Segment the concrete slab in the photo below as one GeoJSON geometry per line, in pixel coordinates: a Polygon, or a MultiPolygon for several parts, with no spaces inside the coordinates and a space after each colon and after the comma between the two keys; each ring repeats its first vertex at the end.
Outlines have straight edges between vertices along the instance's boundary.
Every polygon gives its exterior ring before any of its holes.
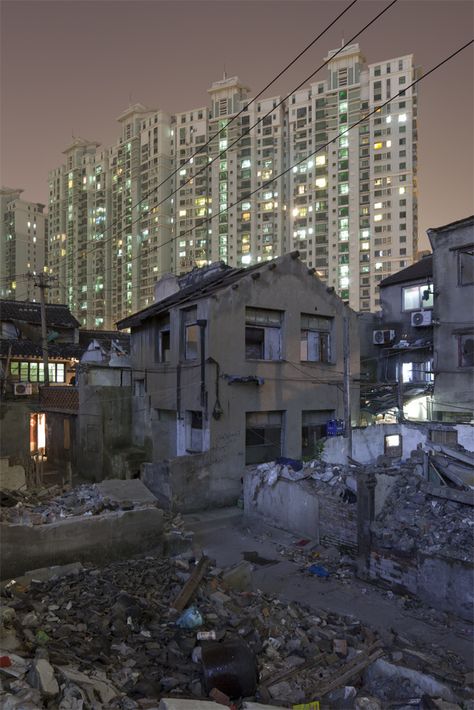
{"type": "Polygon", "coordinates": [[[97,484],[97,487],[103,495],[113,501],[120,503],[131,501],[136,505],[157,505],[157,499],[149,489],[145,486],[141,480],[137,479],[130,479],[126,480],[116,479],[107,479],[97,484]]]}
{"type": "Polygon", "coordinates": [[[0,457],[0,488],[8,490],[15,490],[24,489],[26,486],[26,479],[24,467],[20,465],[16,465],[10,466],[8,457],[0,457]]]}
{"type": "Polygon", "coordinates": [[[157,508],[147,507],[130,510],[107,512],[96,516],[67,518],[50,524],[33,526],[0,524],[0,556],[2,560],[1,574],[3,579],[14,577],[34,568],[76,562],[106,563],[114,559],[119,559],[162,546],[163,511],[157,508]]]}

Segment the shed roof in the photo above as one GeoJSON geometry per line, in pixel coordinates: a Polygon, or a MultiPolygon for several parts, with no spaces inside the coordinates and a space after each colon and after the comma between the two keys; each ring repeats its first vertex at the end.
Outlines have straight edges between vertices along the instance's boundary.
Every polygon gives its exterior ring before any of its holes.
{"type": "Polygon", "coordinates": [[[432,277],[433,273],[433,264],[432,255],[427,255],[419,261],[393,274],[382,280],[379,284],[380,288],[396,284],[419,280],[426,278],[432,277]]]}

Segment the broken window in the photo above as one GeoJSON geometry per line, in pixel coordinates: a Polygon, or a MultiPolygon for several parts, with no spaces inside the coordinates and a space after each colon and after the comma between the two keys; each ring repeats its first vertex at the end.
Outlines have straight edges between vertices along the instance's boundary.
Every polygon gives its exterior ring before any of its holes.
{"type": "Polygon", "coordinates": [[[384,449],[385,455],[391,457],[396,458],[400,458],[402,455],[402,438],[400,434],[393,434],[389,435],[384,435],[384,449]]]}
{"type": "Polygon", "coordinates": [[[195,453],[203,451],[203,415],[201,411],[186,411],[186,450],[190,453],[195,453]]]}
{"type": "Polygon", "coordinates": [[[474,284],[474,246],[471,245],[458,251],[458,262],[459,286],[474,284]]]}
{"type": "Polygon", "coordinates": [[[458,432],[455,430],[447,430],[432,429],[430,432],[430,441],[434,443],[441,444],[449,446],[456,446],[458,443],[458,432]]]}
{"type": "Polygon", "coordinates": [[[246,417],[246,464],[252,464],[275,460],[282,454],[282,444],[283,412],[279,411],[269,411],[265,412],[247,412],[246,417]]]}
{"type": "Polygon", "coordinates": [[[413,286],[403,287],[402,290],[402,305],[403,311],[408,311],[422,309],[428,309],[433,308],[433,285],[428,283],[413,286]]]}
{"type": "Polygon", "coordinates": [[[458,363],[460,367],[474,367],[474,333],[467,333],[459,335],[458,340],[459,346],[459,356],[458,363]]]}
{"type": "Polygon", "coordinates": [[[331,332],[332,318],[301,314],[301,321],[300,357],[301,361],[323,362],[327,363],[331,361],[331,332]]]}
{"type": "Polygon", "coordinates": [[[182,337],[182,346],[181,350],[182,354],[182,359],[186,361],[198,360],[199,342],[199,327],[197,324],[197,307],[192,308],[181,311],[182,337]]]}
{"type": "Polygon", "coordinates": [[[281,360],[281,333],[282,313],[279,311],[266,309],[246,308],[245,349],[245,359],[277,360],[281,360]]]}
{"type": "Polygon", "coordinates": [[[155,362],[165,363],[170,361],[170,321],[169,316],[157,321],[156,328],[155,351],[155,362]]]}
{"type": "Polygon", "coordinates": [[[316,456],[318,452],[318,443],[322,438],[326,437],[326,430],[328,421],[334,418],[335,414],[334,410],[308,410],[302,412],[302,456],[306,458],[310,457],[312,458],[316,456]]]}

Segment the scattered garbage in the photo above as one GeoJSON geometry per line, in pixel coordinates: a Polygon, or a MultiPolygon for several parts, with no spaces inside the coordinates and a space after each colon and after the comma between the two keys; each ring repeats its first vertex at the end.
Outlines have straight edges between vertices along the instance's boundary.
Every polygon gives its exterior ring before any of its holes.
{"type": "Polygon", "coordinates": [[[330,576],[329,572],[326,568],[322,566],[317,564],[314,564],[307,568],[307,571],[311,574],[321,578],[326,578],[330,576]]]}
{"type": "Polygon", "coordinates": [[[181,628],[188,629],[193,629],[202,625],[203,623],[203,619],[199,611],[196,607],[192,606],[187,609],[178,619],[176,622],[176,625],[181,628]]]}

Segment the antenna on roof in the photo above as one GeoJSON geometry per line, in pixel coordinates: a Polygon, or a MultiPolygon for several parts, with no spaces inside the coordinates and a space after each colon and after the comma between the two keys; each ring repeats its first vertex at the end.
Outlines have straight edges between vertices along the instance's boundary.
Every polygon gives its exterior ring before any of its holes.
{"type": "Polygon", "coordinates": [[[129,91],[129,107],[131,107],[132,103],[132,91],[129,91]]]}
{"type": "Polygon", "coordinates": [[[226,80],[227,78],[226,65],[224,64],[223,76],[223,80],[226,80]]]}

